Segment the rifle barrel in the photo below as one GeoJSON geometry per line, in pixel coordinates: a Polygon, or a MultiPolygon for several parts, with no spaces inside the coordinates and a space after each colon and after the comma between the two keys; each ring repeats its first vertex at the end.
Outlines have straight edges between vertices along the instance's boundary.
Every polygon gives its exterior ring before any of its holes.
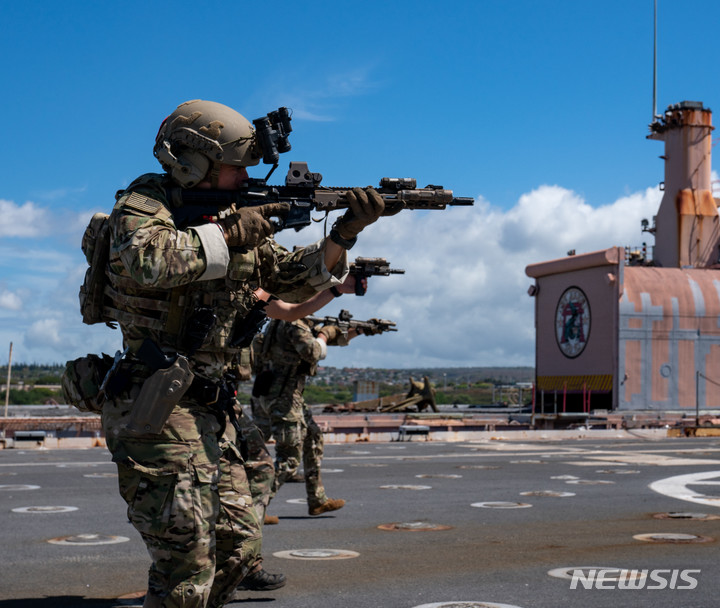
{"type": "Polygon", "coordinates": [[[449,204],[453,206],[474,206],[474,199],[471,197],[455,197],[449,204]]]}

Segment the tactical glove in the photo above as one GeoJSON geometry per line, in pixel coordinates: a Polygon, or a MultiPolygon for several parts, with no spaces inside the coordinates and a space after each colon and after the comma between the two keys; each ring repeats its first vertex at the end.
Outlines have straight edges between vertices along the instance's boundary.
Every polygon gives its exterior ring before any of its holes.
{"type": "Polygon", "coordinates": [[[383,214],[385,203],[383,199],[374,188],[370,187],[363,189],[357,187],[347,191],[346,196],[349,206],[344,215],[336,221],[334,228],[342,239],[351,241],[367,226],[373,223],[383,214]]]}
{"type": "Polygon", "coordinates": [[[275,216],[286,214],[289,209],[288,203],[273,203],[265,205],[252,207],[239,207],[225,217],[217,221],[222,227],[226,237],[226,241],[229,247],[237,247],[254,248],[266,238],[273,234],[274,228],[268,218],[275,216]]]}
{"type": "Polygon", "coordinates": [[[380,334],[382,332],[378,328],[374,323],[378,321],[377,319],[369,319],[368,323],[374,324],[366,327],[364,325],[362,328],[358,328],[360,333],[368,336],[380,334]]]}
{"type": "Polygon", "coordinates": [[[318,334],[322,334],[326,339],[327,346],[346,346],[349,342],[347,338],[339,327],[334,325],[326,325],[318,330],[318,334]]]}

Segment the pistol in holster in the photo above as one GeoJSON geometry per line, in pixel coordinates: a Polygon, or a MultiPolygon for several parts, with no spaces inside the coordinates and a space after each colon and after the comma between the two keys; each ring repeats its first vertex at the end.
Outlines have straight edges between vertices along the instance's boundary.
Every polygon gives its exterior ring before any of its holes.
{"type": "Polygon", "coordinates": [[[144,382],[130,412],[126,428],[133,432],[143,434],[157,434],[161,432],[172,411],[187,391],[195,377],[190,368],[189,360],[181,354],[167,355],[151,339],[146,339],[134,355],[154,372],[144,382]]]}

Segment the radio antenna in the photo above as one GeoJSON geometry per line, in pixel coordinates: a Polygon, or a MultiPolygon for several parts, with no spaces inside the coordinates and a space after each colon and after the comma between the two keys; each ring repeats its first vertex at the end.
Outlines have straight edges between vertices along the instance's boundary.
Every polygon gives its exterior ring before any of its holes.
{"type": "Polygon", "coordinates": [[[653,53],[653,97],[652,120],[653,125],[660,118],[657,113],[657,0],[654,0],[654,30],[653,53]]]}

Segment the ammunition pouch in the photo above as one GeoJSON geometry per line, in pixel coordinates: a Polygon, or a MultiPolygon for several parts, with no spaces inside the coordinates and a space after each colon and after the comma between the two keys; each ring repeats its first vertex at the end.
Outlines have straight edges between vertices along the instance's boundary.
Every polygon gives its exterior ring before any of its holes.
{"type": "Polygon", "coordinates": [[[106,354],[99,356],[92,353],[74,360],[67,361],[62,377],[61,383],[63,395],[67,403],[72,405],[82,412],[89,412],[100,413],[104,399],[100,394],[103,380],[113,364],[113,358],[106,354]]]}
{"type": "Polygon", "coordinates": [[[92,218],[85,231],[82,241],[82,249],[89,265],[79,292],[80,309],[84,323],[89,325],[104,322],[113,327],[112,318],[108,317],[104,310],[105,289],[107,282],[105,271],[108,261],[111,235],[108,221],[109,215],[102,213],[96,213],[92,218]]]}
{"type": "Polygon", "coordinates": [[[188,392],[188,396],[199,403],[210,406],[214,409],[219,421],[223,427],[223,433],[227,415],[239,438],[242,432],[234,407],[236,399],[237,389],[235,382],[227,378],[222,381],[212,381],[204,378],[196,377],[191,386],[188,392]]]}
{"type": "Polygon", "coordinates": [[[223,399],[223,388],[221,383],[208,380],[197,376],[193,381],[187,393],[188,397],[197,402],[204,405],[215,406],[223,399]]]}

